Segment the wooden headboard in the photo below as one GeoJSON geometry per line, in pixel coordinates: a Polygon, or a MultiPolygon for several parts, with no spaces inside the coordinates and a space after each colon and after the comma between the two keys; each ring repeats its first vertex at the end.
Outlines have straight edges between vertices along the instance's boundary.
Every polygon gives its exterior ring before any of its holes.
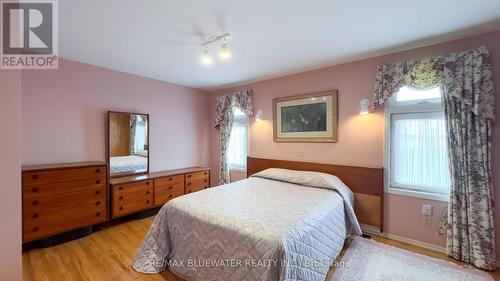
{"type": "Polygon", "coordinates": [[[307,171],[313,171],[326,173],[334,175],[341,179],[353,192],[355,196],[355,212],[360,223],[377,227],[383,232],[383,199],[384,195],[383,178],[383,168],[372,168],[326,164],[269,159],[247,157],[247,177],[268,168],[278,168],[307,171]]]}

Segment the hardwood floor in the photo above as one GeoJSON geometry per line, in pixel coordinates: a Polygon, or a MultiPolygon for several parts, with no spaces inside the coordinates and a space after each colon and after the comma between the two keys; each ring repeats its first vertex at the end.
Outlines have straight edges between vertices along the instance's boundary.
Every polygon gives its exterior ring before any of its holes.
{"type": "Polygon", "coordinates": [[[23,280],[51,281],[56,280],[72,281],[89,280],[97,281],[120,280],[124,281],[131,280],[158,280],[179,281],[184,279],[178,278],[168,271],[157,274],[146,275],[135,272],[130,266],[137,250],[152,222],[153,216],[142,220],[122,221],[106,225],[93,234],[83,238],[49,248],[26,250],[23,254],[23,280]]]}
{"type": "MultiPolygon", "coordinates": [[[[121,221],[103,226],[92,235],[53,247],[41,249],[26,249],[23,253],[23,280],[52,281],[56,280],[73,281],[84,281],[88,280],[97,281],[120,280],[124,281],[133,280],[145,280],[180,281],[184,280],[167,271],[158,274],[146,275],[135,272],[130,265],[137,249],[142,241],[154,217],[150,217],[141,220],[121,221]]],[[[373,237],[376,241],[434,257],[453,261],[442,253],[383,238],[373,237]]],[[[499,271],[492,273],[492,277],[496,280],[500,280],[499,271]]],[[[333,276],[334,268],[328,274],[327,281],[333,276]]]]}

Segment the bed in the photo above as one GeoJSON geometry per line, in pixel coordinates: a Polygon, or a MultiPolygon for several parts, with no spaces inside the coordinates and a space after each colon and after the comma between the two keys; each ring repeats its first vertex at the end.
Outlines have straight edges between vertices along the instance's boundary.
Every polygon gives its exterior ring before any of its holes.
{"type": "Polygon", "coordinates": [[[140,171],[147,171],[148,161],[147,155],[131,155],[129,156],[110,157],[110,165],[112,174],[119,173],[131,172],[140,171]]]}
{"type": "MultiPolygon", "coordinates": [[[[357,192],[348,188],[339,178],[318,168],[314,169],[306,164],[292,168],[289,161],[248,158],[248,179],[190,194],[174,199],[164,205],[156,217],[133,262],[133,269],[143,273],[156,273],[168,268],[176,274],[188,280],[324,280],[332,263],[340,252],[348,235],[361,235],[361,229],[353,208],[357,192]],[[305,170],[310,172],[299,172],[305,170]]],[[[373,187],[380,190],[381,169],[365,172],[365,179],[371,179],[379,184],[373,187]]],[[[345,166],[325,165],[339,171],[345,166]]],[[[364,207],[365,211],[374,209],[371,202],[364,207]]],[[[347,173],[356,174],[357,167],[351,167],[347,173]]]]}

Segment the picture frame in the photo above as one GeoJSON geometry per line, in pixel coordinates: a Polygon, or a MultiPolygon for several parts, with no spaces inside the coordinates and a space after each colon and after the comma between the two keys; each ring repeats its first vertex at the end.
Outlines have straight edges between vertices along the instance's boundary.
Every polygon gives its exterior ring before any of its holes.
{"type": "Polygon", "coordinates": [[[273,99],[273,133],[275,142],[337,142],[338,130],[338,89],[319,92],[273,99]]]}

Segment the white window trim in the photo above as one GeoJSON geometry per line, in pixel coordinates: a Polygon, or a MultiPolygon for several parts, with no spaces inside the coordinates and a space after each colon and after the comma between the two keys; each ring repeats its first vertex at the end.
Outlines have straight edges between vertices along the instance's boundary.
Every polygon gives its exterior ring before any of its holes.
{"type": "MultiPolygon", "coordinates": [[[[239,120],[246,119],[247,129],[247,158],[249,154],[250,156],[250,119],[248,115],[237,117],[235,115],[233,122],[238,122],[239,120]]],[[[247,163],[243,164],[244,165],[236,164],[232,164],[228,162],[228,168],[231,173],[231,171],[242,172],[247,172],[247,163]]]]}
{"type": "Polygon", "coordinates": [[[385,128],[384,161],[385,165],[384,172],[384,187],[385,193],[419,198],[440,201],[445,202],[449,202],[449,195],[406,189],[402,189],[401,186],[391,186],[390,182],[391,158],[391,120],[392,114],[403,113],[437,112],[442,111],[442,107],[440,103],[421,103],[412,105],[406,104],[395,106],[388,105],[385,109],[385,128]]]}

